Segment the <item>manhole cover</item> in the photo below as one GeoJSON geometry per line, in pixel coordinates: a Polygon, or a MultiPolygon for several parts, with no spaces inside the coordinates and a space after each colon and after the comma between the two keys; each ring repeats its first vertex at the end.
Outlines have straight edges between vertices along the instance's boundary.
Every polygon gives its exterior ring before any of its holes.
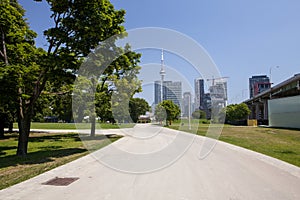
{"type": "Polygon", "coordinates": [[[55,178],[54,178],[44,183],[41,184],[46,185],[61,186],[67,186],[75,181],[79,179],[80,178],[75,177],[71,178],[61,178],[57,177],[55,178]]]}

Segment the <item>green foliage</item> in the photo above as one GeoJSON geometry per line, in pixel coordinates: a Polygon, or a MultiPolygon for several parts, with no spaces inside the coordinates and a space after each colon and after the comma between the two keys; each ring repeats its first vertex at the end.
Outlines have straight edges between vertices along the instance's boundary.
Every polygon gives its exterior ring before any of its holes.
{"type": "MultiPolygon", "coordinates": [[[[12,108],[11,112],[17,112],[20,134],[17,155],[26,155],[31,119],[36,114],[40,114],[39,118],[48,111],[49,106],[53,108],[52,113],[66,119],[71,117],[68,111],[71,105],[70,96],[73,88],[68,86],[74,82],[76,73],[83,60],[90,52],[95,52],[97,46],[101,44],[105,40],[113,35],[122,33],[124,29],[123,25],[125,12],[124,10],[115,10],[112,4],[107,0],[78,0],[74,1],[64,0],[44,0],[50,5],[54,26],[43,32],[48,42],[48,48],[46,52],[42,49],[37,49],[34,45],[34,39],[36,35],[28,26],[24,17],[24,9],[14,0],[3,0],[0,4],[0,33],[1,37],[0,56],[0,72],[1,96],[7,96],[7,98],[1,98],[0,106],[4,111],[8,108],[12,108]],[[41,94],[46,95],[46,97],[41,97],[41,94]],[[44,106],[48,102],[50,105],[44,106]],[[40,110],[36,109],[40,106],[40,110]]],[[[130,73],[126,74],[126,69],[132,69],[132,73],[138,70],[137,64],[141,55],[139,54],[128,52],[115,62],[103,72],[102,86],[113,75],[118,79],[125,75],[130,76],[130,73]]],[[[89,84],[94,92],[96,90],[97,82],[94,75],[89,84]]],[[[87,115],[96,116],[93,110],[86,113],[78,113],[79,117],[87,115]]],[[[117,53],[124,51],[122,48],[108,48],[117,53]]],[[[91,103],[86,110],[90,110],[91,103]]],[[[104,64],[97,62],[98,66],[104,64]]],[[[98,71],[97,75],[104,71],[98,71]]],[[[129,49],[128,45],[125,50],[129,49]]],[[[85,99],[77,99],[81,101],[85,99]]]]}
{"type": "Polygon", "coordinates": [[[105,40],[113,35],[118,34],[124,31],[124,27],[120,25],[125,22],[124,21],[125,10],[115,10],[112,4],[107,0],[78,0],[74,1],[64,0],[46,0],[50,6],[52,13],[51,18],[55,21],[55,26],[45,31],[44,33],[50,45],[49,49],[54,50],[51,52],[63,52],[67,55],[72,52],[76,56],[81,55],[86,56],[95,48],[99,45],[99,42],[105,40]],[[56,47],[62,47],[59,49],[56,47]]]}
{"type": "Polygon", "coordinates": [[[166,109],[160,104],[158,104],[155,108],[155,117],[157,121],[162,122],[164,120],[166,120],[167,116],[166,109]]]}
{"type": "Polygon", "coordinates": [[[206,113],[204,111],[200,110],[197,110],[192,113],[192,117],[195,119],[206,119],[206,113]]]}
{"type": "Polygon", "coordinates": [[[131,118],[135,123],[137,122],[140,115],[142,115],[146,114],[146,112],[150,110],[151,107],[150,107],[148,103],[145,99],[137,98],[131,98],[129,103],[130,113],[131,118]]]}
{"type": "MultiPolygon", "coordinates": [[[[131,122],[131,119],[129,111],[129,102],[134,94],[141,91],[141,81],[137,78],[140,68],[138,64],[142,55],[131,51],[129,46],[127,44],[124,49],[118,47],[113,50],[109,48],[109,55],[116,55],[117,59],[104,68],[105,64],[110,61],[103,57],[103,53],[108,50],[100,46],[95,52],[91,53],[83,64],[83,68],[81,68],[81,75],[76,80],[75,87],[80,87],[74,89],[73,104],[73,112],[75,109],[75,114],[80,112],[89,115],[93,114],[95,112],[102,122],[106,121],[115,122],[115,121],[122,122],[131,122]],[[81,91],[90,91],[83,95],[81,91]],[[87,106],[90,104],[95,105],[95,107],[87,106]],[[90,94],[95,94],[94,96],[90,96],[90,94]]],[[[76,117],[76,122],[81,122],[81,119],[76,117]]]]}
{"type": "Polygon", "coordinates": [[[100,116],[100,120],[103,122],[110,121],[110,122],[114,122],[111,106],[111,98],[112,92],[109,91],[108,86],[109,85],[105,84],[102,89],[100,83],[97,87],[97,90],[95,96],[95,103],[96,113],[99,118],[100,116]]]}
{"type": "Polygon", "coordinates": [[[81,76],[79,76],[76,80],[75,87],[74,85],[73,91],[73,95],[72,100],[73,106],[72,104],[74,119],[76,123],[78,123],[82,122],[84,117],[86,116],[90,116],[91,112],[91,111],[94,107],[94,98],[93,94],[96,92],[93,89],[93,84],[90,80],[85,77],[81,76]]]}
{"type": "MultiPolygon", "coordinates": [[[[34,38],[36,37],[36,33],[30,29],[24,17],[24,11],[17,1],[11,0],[3,0],[0,4],[0,49],[0,83],[1,87],[0,92],[0,107],[2,111],[1,113],[7,116],[11,115],[12,117],[17,111],[28,112],[27,116],[32,116],[32,108],[31,110],[25,105],[29,105],[31,101],[35,101],[36,99],[32,98],[32,94],[39,92],[33,86],[36,80],[35,78],[39,72],[39,66],[40,62],[39,57],[43,55],[44,51],[41,49],[37,49],[34,45],[34,38]]],[[[20,112],[18,116],[25,116],[20,112]]]]}
{"type": "Polygon", "coordinates": [[[170,100],[164,100],[156,106],[155,111],[155,116],[158,121],[166,120],[166,124],[168,124],[168,120],[170,125],[171,125],[172,121],[178,119],[179,116],[181,111],[180,112],[180,108],[170,100]]]}
{"type": "Polygon", "coordinates": [[[222,112],[226,114],[226,121],[235,121],[247,119],[247,118],[251,111],[245,103],[240,103],[242,104],[236,104],[228,105],[222,112]]]}
{"type": "Polygon", "coordinates": [[[119,122],[124,122],[128,123],[128,122],[132,123],[132,120],[130,110],[130,99],[131,101],[133,95],[138,91],[140,91],[141,85],[140,81],[137,78],[135,74],[135,76],[129,75],[131,76],[124,76],[123,78],[114,80],[114,84],[115,88],[112,95],[112,111],[114,119],[119,122]]]}
{"type": "MultiPolygon", "coordinates": [[[[50,6],[52,13],[51,17],[55,26],[43,32],[49,44],[48,49],[48,58],[53,64],[47,73],[50,74],[48,80],[54,84],[54,88],[58,88],[72,84],[75,77],[73,75],[82,63],[82,57],[86,57],[90,52],[95,52],[96,48],[106,39],[116,34],[119,34],[124,31],[124,27],[121,25],[124,21],[125,10],[115,10],[112,4],[106,0],[80,0],[76,1],[60,0],[46,0],[50,6]],[[68,80],[65,79],[67,70],[73,72],[68,80]]],[[[101,68],[105,59],[101,54],[98,58],[96,54],[91,53],[83,65],[95,65],[99,66],[98,71],[88,77],[79,77],[79,82],[73,90],[73,106],[75,117],[77,122],[81,122],[84,116],[90,116],[90,119],[95,119],[97,112],[102,119],[109,118],[109,101],[104,102],[102,98],[107,100],[110,95],[107,90],[106,82],[112,74],[119,71],[124,66],[113,66],[103,72],[101,68]],[[102,79],[98,88],[97,77],[102,73],[102,79]],[[99,107],[95,111],[94,103],[94,97],[99,107]],[[97,89],[97,94],[94,96],[93,95],[97,89]]],[[[61,101],[56,103],[54,110],[57,114],[65,118],[69,118],[70,99],[68,95],[62,97],[61,101]]]]}

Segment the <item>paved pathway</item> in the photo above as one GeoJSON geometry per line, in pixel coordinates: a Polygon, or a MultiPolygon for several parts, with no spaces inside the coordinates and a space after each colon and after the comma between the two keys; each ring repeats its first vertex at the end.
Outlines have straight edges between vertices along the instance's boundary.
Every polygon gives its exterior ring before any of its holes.
{"type": "Polygon", "coordinates": [[[134,129],[120,130],[125,137],[110,145],[94,153],[9,188],[0,191],[0,200],[81,200],[169,200],[239,200],[267,199],[276,200],[300,199],[300,168],[266,156],[218,141],[217,144],[209,155],[203,159],[199,159],[199,153],[205,138],[183,133],[150,125],[138,125],[134,129]],[[41,184],[55,177],[78,177],[79,179],[67,186],[54,186],[41,184]]]}
{"type": "MultiPolygon", "coordinates": [[[[54,133],[75,133],[90,134],[90,129],[79,129],[81,130],[75,129],[30,129],[31,132],[37,132],[54,133]]],[[[121,130],[119,129],[100,129],[96,130],[96,134],[100,134],[104,135],[113,134],[125,135],[125,134],[129,128],[126,128],[121,130]]],[[[20,130],[18,129],[14,129],[12,130],[16,132],[20,130]]]]}

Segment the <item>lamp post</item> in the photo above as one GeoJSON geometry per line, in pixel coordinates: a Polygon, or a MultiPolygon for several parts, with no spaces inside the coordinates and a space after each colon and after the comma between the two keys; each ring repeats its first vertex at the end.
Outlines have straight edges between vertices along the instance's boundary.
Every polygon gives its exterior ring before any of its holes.
{"type": "Polygon", "coordinates": [[[188,116],[189,126],[189,130],[191,130],[191,95],[188,95],[189,98],[188,103],[188,116]]]}
{"type": "Polygon", "coordinates": [[[271,66],[269,70],[270,80],[270,86],[271,88],[273,83],[272,82],[272,69],[275,68],[279,68],[279,66],[272,66],[272,68],[271,66]]]}
{"type": "Polygon", "coordinates": [[[269,98],[272,99],[272,86],[273,82],[272,84],[272,78],[271,80],[272,76],[272,69],[275,67],[275,68],[279,68],[279,66],[273,66],[269,68],[271,69],[269,70],[270,74],[270,93],[269,98]]]}
{"type": "Polygon", "coordinates": [[[249,89],[243,89],[242,92],[242,98],[244,98],[248,95],[246,94],[248,90],[249,89]]]}

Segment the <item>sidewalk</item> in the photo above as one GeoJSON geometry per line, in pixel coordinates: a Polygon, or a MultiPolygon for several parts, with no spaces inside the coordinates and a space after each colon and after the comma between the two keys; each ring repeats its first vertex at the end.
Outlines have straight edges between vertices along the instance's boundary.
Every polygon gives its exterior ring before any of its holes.
{"type": "MultiPolygon", "coordinates": [[[[31,129],[30,132],[37,132],[54,133],[75,133],[88,134],[90,133],[90,129],[31,129]]],[[[125,128],[123,129],[96,129],[96,134],[106,135],[117,134],[123,136],[125,136],[127,131],[133,128],[125,128]]],[[[20,131],[17,129],[13,129],[14,132],[20,131]]],[[[4,130],[7,131],[7,129],[4,130]]]]}

